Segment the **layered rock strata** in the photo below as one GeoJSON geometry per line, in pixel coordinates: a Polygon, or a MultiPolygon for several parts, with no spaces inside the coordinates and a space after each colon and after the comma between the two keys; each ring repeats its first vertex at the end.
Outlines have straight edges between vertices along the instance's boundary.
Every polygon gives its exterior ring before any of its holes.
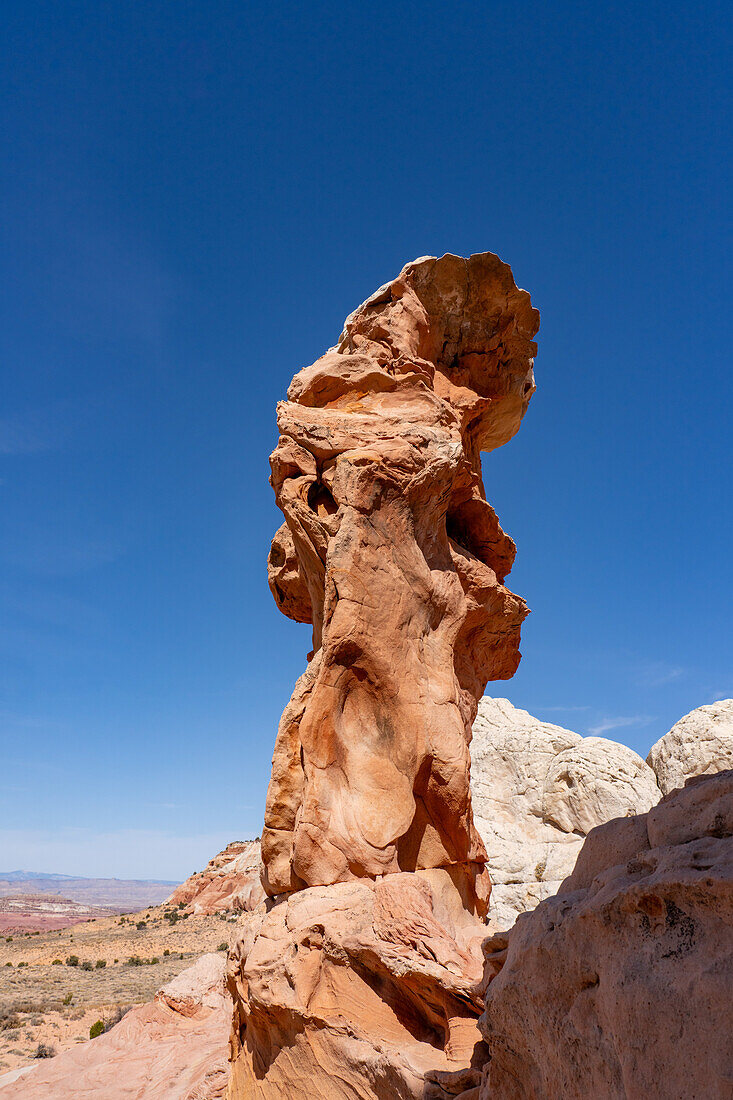
{"type": "Polygon", "coordinates": [[[305,889],[276,905],[230,959],[230,984],[235,1004],[230,1097],[287,1100],[416,1100],[445,1094],[432,1080],[483,1062],[487,1056],[475,1023],[482,1006],[479,991],[482,973],[480,945],[483,929],[465,912],[445,871],[390,874],[378,882],[363,880],[305,889]]]}
{"type": "Polygon", "coordinates": [[[486,946],[488,987],[481,1029],[491,1051],[478,1092],[466,1093],[464,1100],[582,1100],[592,1096],[612,1100],[728,1100],[733,1094],[733,1048],[728,1041],[733,1025],[733,771],[691,779],[683,790],[675,789],[645,815],[614,820],[590,831],[574,869],[558,894],[519,918],[511,932],[493,937],[486,946]]]}
{"type": "Polygon", "coordinates": [[[469,741],[477,704],[487,680],[509,678],[518,667],[520,626],[528,608],[502,584],[516,552],[485,496],[479,455],[508,441],[518,429],[534,389],[533,364],[538,317],[527,293],[517,289],[509,267],[490,252],[465,259],[451,255],[414,261],[349,316],[337,346],[295,376],[278,410],[279,442],[271,458],[273,488],[286,520],[273,541],[269,562],[270,587],[282,612],[313,627],[313,656],[283,716],[277,737],[262,840],[265,890],[274,897],[302,888],[440,866],[467,880],[478,912],[485,912],[489,888],[483,844],[473,824],[469,783],[469,741]]]}

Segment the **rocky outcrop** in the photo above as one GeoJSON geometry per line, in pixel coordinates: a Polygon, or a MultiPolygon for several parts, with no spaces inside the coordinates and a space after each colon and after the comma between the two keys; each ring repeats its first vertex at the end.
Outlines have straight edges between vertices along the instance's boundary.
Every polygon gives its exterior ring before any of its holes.
{"type": "Polygon", "coordinates": [[[486,847],[492,888],[489,916],[491,930],[509,929],[519,914],[534,908],[539,901],[555,893],[563,879],[571,874],[585,837],[593,827],[616,817],[646,812],[660,799],[654,771],[630,748],[601,737],[583,737],[565,728],[542,722],[503,699],[485,697],[480,701],[471,746],[474,820],[486,847]]]}
{"type": "Polygon", "coordinates": [[[676,788],[683,787],[687,779],[693,776],[713,773],[733,768],[733,698],[699,707],[680,719],[665,736],[653,746],[646,761],[654,769],[661,792],[666,794],[676,788]]]}
{"type": "Polygon", "coordinates": [[[168,900],[167,905],[183,905],[192,913],[208,915],[223,911],[253,911],[264,900],[265,894],[261,884],[262,864],[259,840],[233,842],[209,862],[202,872],[195,873],[175,890],[168,900]]]}
{"type": "Polygon", "coordinates": [[[230,1099],[422,1100],[447,1097],[469,1079],[482,1042],[476,1027],[481,941],[490,888],[483,845],[473,822],[470,788],[470,730],[486,680],[511,677],[519,660],[519,631],[527,606],[503,585],[515,552],[485,498],[479,452],[501,445],[516,432],[534,389],[532,369],[538,315],[496,255],[416,260],[349,317],[338,345],[295,377],[278,412],[280,440],[271,460],[273,488],[286,521],[272,542],[270,584],[281,611],[313,626],[313,655],[283,715],[275,746],[262,841],[265,889],[277,902],[230,958],[228,980],[234,1003],[230,1099]]]}
{"type": "Polygon", "coordinates": [[[590,831],[573,872],[557,894],[520,918],[509,933],[496,935],[486,946],[488,987],[481,1029],[491,1051],[480,1090],[466,1093],[464,1100],[574,1100],[600,1097],[609,1100],[726,1100],[733,1095],[733,1048],[728,1040],[733,1025],[733,771],[691,780],[683,790],[675,790],[645,815],[614,820],[590,831]]]}
{"type": "Polygon", "coordinates": [[[228,1039],[232,1005],[224,982],[224,960],[219,954],[203,955],[194,965],[158,991],[154,1002],[132,1008],[111,1031],[22,1072],[16,1071],[6,1085],[0,1078],[0,1100],[60,1100],[67,1097],[77,1100],[161,1100],[213,1100],[224,1095],[228,1078],[228,1039]]]}
{"type": "Polygon", "coordinates": [[[313,656],[284,714],[277,737],[262,840],[266,891],[274,897],[300,888],[443,866],[466,877],[479,908],[486,906],[489,887],[483,846],[472,820],[469,780],[469,733],[486,680],[511,677],[519,661],[519,632],[528,608],[502,584],[516,552],[485,497],[479,453],[505,444],[517,431],[534,389],[533,364],[538,317],[526,292],[517,289],[509,267],[490,252],[465,259],[451,255],[414,261],[349,316],[337,345],[295,377],[278,411],[279,442],[271,460],[271,481],[286,521],[273,540],[269,565],[271,589],[282,612],[313,626],[313,656]]]}
{"type": "Polygon", "coordinates": [[[363,880],[303,890],[276,905],[230,959],[230,982],[235,1004],[231,1096],[267,1100],[340,1100],[365,1097],[404,1100],[445,1095],[438,1086],[425,1084],[465,1069],[473,1057],[480,1064],[486,1055],[476,1023],[481,1004],[478,992],[481,977],[480,926],[468,918],[445,870],[388,875],[378,882],[363,880]]]}

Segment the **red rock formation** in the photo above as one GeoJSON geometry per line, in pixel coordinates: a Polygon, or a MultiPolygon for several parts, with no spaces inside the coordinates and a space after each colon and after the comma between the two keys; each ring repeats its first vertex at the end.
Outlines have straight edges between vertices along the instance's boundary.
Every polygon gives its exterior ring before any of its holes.
{"type": "Polygon", "coordinates": [[[424,258],[407,265],[395,280],[381,288],[347,319],[339,344],[295,377],[278,411],[279,443],[271,458],[272,484],[286,521],[273,540],[269,565],[271,589],[281,610],[298,621],[313,623],[313,656],[283,716],[277,738],[262,841],[266,891],[270,894],[395,872],[443,867],[467,881],[476,911],[485,913],[489,889],[483,845],[473,825],[469,785],[470,728],[487,679],[509,678],[518,666],[520,625],[527,613],[525,603],[502,585],[516,551],[485,498],[479,454],[507,442],[517,430],[534,389],[533,364],[538,317],[526,292],[517,289],[509,267],[490,253],[469,257],[424,258]]]}
{"type": "Polygon", "coordinates": [[[519,631],[527,607],[502,584],[515,552],[485,498],[479,454],[505,442],[516,432],[534,388],[532,369],[538,315],[497,256],[416,260],[349,317],[338,346],[296,376],[277,414],[281,437],[271,460],[273,488],[286,520],[273,542],[269,563],[271,588],[281,611],[313,626],[313,655],[280,721],[262,836],[265,890],[277,900],[230,958],[228,981],[235,1005],[230,1100],[426,1100],[450,1096],[476,1076],[482,1048],[477,1022],[480,952],[489,893],[485,850],[473,823],[469,782],[471,725],[487,678],[509,678],[519,662],[519,631]]]}
{"type": "Polygon", "coordinates": [[[262,865],[259,840],[254,841],[233,842],[210,861],[202,872],[196,873],[175,889],[166,904],[173,905],[183,904],[192,913],[208,915],[223,911],[253,911],[265,898],[261,883],[262,865]]]}
{"type": "MultiPolygon", "coordinates": [[[[690,779],[683,790],[674,790],[644,816],[617,819],[590,831],[575,867],[558,894],[519,918],[513,929],[492,938],[486,946],[489,984],[481,1028],[491,1051],[479,1100],[586,1100],[589,1096],[611,1100],[722,1100],[733,1096],[733,999],[733,771],[690,779]]],[[[478,1100],[474,1092],[461,1100],[478,1100]]]]}
{"type": "Polygon", "coordinates": [[[233,1068],[229,1096],[238,1100],[340,1100],[361,1098],[417,1100],[427,1096],[426,1079],[484,1060],[487,1056],[475,1023],[481,1004],[477,991],[481,980],[480,925],[470,920],[456,899],[450,880],[439,882],[445,872],[436,871],[432,882],[418,874],[401,873],[387,876],[377,884],[364,880],[302,890],[276,906],[230,960],[230,986],[234,994],[233,1068]]]}

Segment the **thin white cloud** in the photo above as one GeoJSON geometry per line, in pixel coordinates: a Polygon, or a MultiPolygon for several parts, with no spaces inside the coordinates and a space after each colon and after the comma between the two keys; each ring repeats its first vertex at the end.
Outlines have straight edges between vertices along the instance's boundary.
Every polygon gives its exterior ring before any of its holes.
{"type": "Polygon", "coordinates": [[[639,670],[638,680],[642,685],[650,687],[657,687],[666,685],[683,677],[687,671],[684,667],[676,666],[663,662],[650,662],[639,670]]]}
{"type": "Polygon", "coordinates": [[[588,733],[595,736],[601,736],[611,730],[637,725],[646,725],[654,719],[650,716],[642,715],[636,715],[634,716],[623,716],[604,718],[598,725],[589,728],[588,733]]]}

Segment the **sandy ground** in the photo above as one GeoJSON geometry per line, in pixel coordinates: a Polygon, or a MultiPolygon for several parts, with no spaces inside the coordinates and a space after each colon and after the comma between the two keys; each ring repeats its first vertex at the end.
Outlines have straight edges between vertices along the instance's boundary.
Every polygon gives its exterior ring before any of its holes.
{"type": "Polygon", "coordinates": [[[150,1000],[158,988],[188,966],[200,955],[238,940],[249,917],[245,914],[218,914],[214,916],[190,916],[173,923],[164,918],[165,907],[156,907],[123,917],[111,917],[53,932],[0,937],[0,1074],[32,1062],[39,1044],[54,1048],[56,1054],[78,1043],[89,1041],[89,1028],[98,1020],[112,1019],[118,1009],[150,1000]],[[132,956],[160,961],[137,966],[127,963],[132,956]],[[65,960],[75,954],[81,965],[66,965],[65,960]],[[104,968],[96,968],[97,959],[106,961],[104,968]],[[83,970],[81,963],[91,963],[94,969],[83,970]],[[145,921],[145,928],[137,929],[138,921],[145,921]]]}

